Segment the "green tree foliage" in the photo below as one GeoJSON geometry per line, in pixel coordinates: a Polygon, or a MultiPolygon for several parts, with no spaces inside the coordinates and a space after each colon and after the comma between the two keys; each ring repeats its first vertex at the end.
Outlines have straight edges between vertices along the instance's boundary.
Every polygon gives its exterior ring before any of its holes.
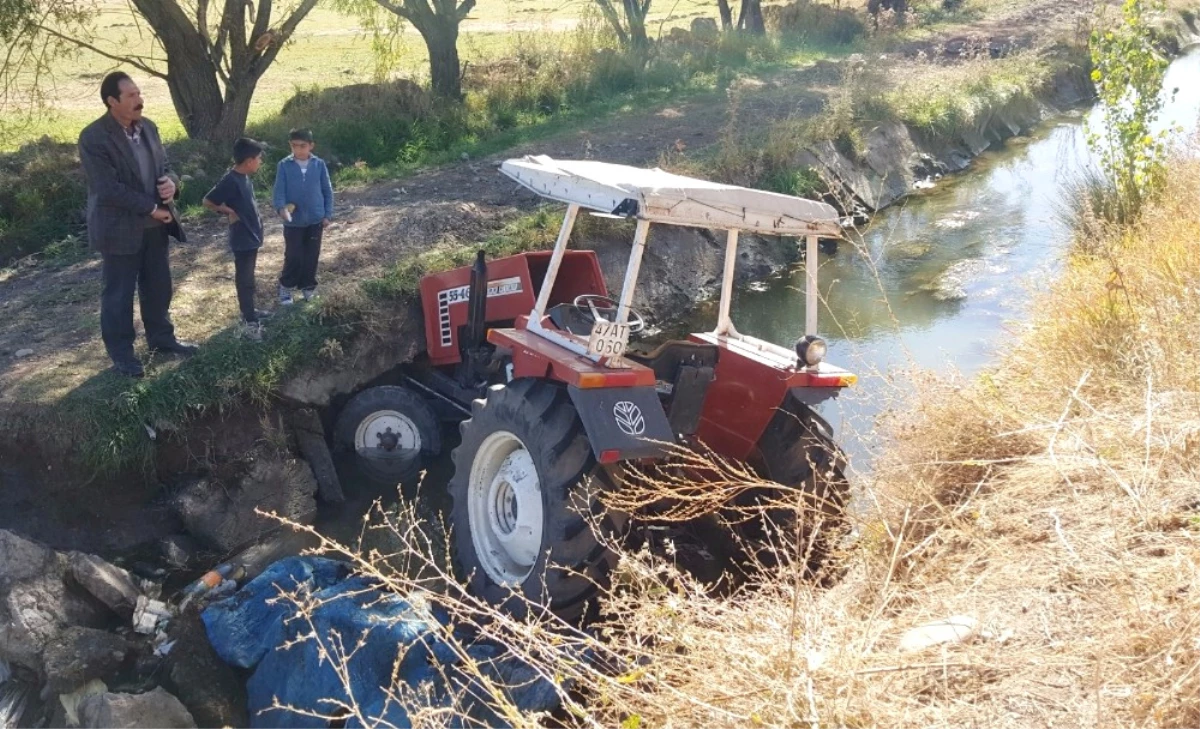
{"type": "Polygon", "coordinates": [[[95,23],[101,12],[101,4],[79,0],[0,0],[0,89],[6,112],[16,99],[38,100],[55,60],[67,53],[87,51],[108,59],[131,71],[165,79],[176,111],[190,137],[227,143],[243,133],[255,87],[299,25],[319,0],[129,0],[129,8],[137,23],[145,23],[153,39],[149,48],[131,48],[103,35],[95,23]]]}
{"type": "Polygon", "coordinates": [[[1167,130],[1153,131],[1165,100],[1160,92],[1169,61],[1155,49],[1148,16],[1163,9],[1162,0],[1124,0],[1121,10],[1122,22],[1116,27],[1092,32],[1089,45],[1093,69],[1091,76],[1096,87],[1101,117],[1100,122],[1086,125],[1088,143],[1097,156],[1112,197],[1103,213],[1108,218],[1123,222],[1136,218],[1145,202],[1161,189],[1164,181],[1167,130]]]}

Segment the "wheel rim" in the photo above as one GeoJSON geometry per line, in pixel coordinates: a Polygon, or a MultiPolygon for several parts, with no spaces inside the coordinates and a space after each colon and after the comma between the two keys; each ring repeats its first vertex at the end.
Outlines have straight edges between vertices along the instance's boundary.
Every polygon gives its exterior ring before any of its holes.
{"type": "Polygon", "coordinates": [[[380,410],[370,414],[361,421],[355,433],[354,447],[357,452],[383,456],[401,455],[410,454],[421,449],[422,443],[420,432],[416,425],[409,417],[395,410],[380,410]]]}
{"type": "Polygon", "coordinates": [[[504,585],[516,585],[524,582],[532,572],[542,549],[544,511],[539,477],[531,455],[519,438],[506,431],[496,431],[483,441],[472,463],[468,493],[468,517],[472,542],[483,569],[494,582],[504,585]]]}

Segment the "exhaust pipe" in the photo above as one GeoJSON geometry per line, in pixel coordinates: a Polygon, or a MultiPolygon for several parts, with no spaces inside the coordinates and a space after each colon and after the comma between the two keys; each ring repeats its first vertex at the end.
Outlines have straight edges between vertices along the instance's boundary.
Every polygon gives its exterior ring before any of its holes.
{"type": "Polygon", "coordinates": [[[459,380],[461,385],[468,388],[476,386],[484,373],[489,354],[486,347],[486,311],[488,275],[484,252],[479,250],[471,270],[469,287],[468,318],[460,343],[460,352],[462,356],[462,365],[459,370],[459,380]]]}
{"type": "Polygon", "coordinates": [[[463,344],[464,351],[468,352],[477,349],[484,343],[486,336],[486,314],[488,271],[483,250],[479,250],[471,271],[469,290],[469,312],[463,344]]]}

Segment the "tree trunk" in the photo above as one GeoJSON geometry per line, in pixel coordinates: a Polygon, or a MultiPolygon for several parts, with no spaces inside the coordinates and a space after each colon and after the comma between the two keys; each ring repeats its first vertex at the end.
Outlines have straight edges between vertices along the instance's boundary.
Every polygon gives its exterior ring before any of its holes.
{"type": "Polygon", "coordinates": [[[228,148],[238,137],[243,135],[248,119],[249,109],[258,80],[257,75],[249,74],[241,78],[231,78],[227,86],[219,120],[202,138],[217,144],[222,148],[228,148]]]}
{"type": "Polygon", "coordinates": [[[302,0],[281,23],[271,24],[272,0],[250,5],[254,12],[253,28],[246,26],[246,0],[224,0],[217,41],[210,47],[204,33],[213,30],[205,20],[209,0],[197,6],[174,0],[131,0],[163,47],[167,61],[166,79],[174,107],[189,137],[221,143],[230,143],[244,132],[250,104],[258,81],[277,56],[281,46],[316,4],[318,0],[302,0]]]}
{"type": "Polygon", "coordinates": [[[452,17],[436,15],[428,27],[417,27],[426,44],[430,60],[431,78],[433,91],[439,96],[457,101],[462,99],[461,76],[461,67],[457,44],[459,30],[457,21],[452,17]]]}
{"type": "Polygon", "coordinates": [[[645,25],[645,15],[648,5],[644,8],[640,5],[639,0],[624,0],[624,9],[629,28],[631,48],[636,52],[641,53],[648,49],[649,43],[645,25]]]}
{"type": "Polygon", "coordinates": [[[222,116],[223,102],[221,91],[205,60],[189,63],[177,55],[172,55],[168,62],[167,83],[173,105],[189,138],[206,138],[217,125],[222,116]]]}
{"type": "Polygon", "coordinates": [[[195,32],[188,17],[176,3],[156,0],[134,0],[134,4],[144,17],[166,51],[167,63],[166,79],[174,107],[190,138],[204,138],[215,127],[221,117],[223,100],[220,86],[212,68],[207,48],[202,38],[195,32]]]}
{"type": "Polygon", "coordinates": [[[728,0],[717,0],[721,22],[722,30],[724,31],[728,31],[732,29],[733,25],[731,8],[728,0]]]}
{"type": "Polygon", "coordinates": [[[765,35],[765,23],[763,17],[760,0],[742,0],[741,9],[738,24],[739,29],[743,30],[752,34],[761,35],[765,35]]]}

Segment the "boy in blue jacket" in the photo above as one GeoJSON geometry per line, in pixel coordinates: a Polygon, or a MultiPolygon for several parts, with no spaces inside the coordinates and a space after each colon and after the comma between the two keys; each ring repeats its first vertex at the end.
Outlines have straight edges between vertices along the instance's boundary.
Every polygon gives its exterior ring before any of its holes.
{"type": "Polygon", "coordinates": [[[333,192],[327,167],[323,160],[312,153],[315,145],[311,129],[292,129],[289,134],[289,143],[292,154],[278,163],[273,193],[273,206],[283,220],[285,244],[284,266],[279,279],[279,297],[281,305],[293,304],[292,289],[301,288],[305,301],[316,297],[317,280],[316,275],[323,230],[330,224],[333,212],[333,192]]]}

